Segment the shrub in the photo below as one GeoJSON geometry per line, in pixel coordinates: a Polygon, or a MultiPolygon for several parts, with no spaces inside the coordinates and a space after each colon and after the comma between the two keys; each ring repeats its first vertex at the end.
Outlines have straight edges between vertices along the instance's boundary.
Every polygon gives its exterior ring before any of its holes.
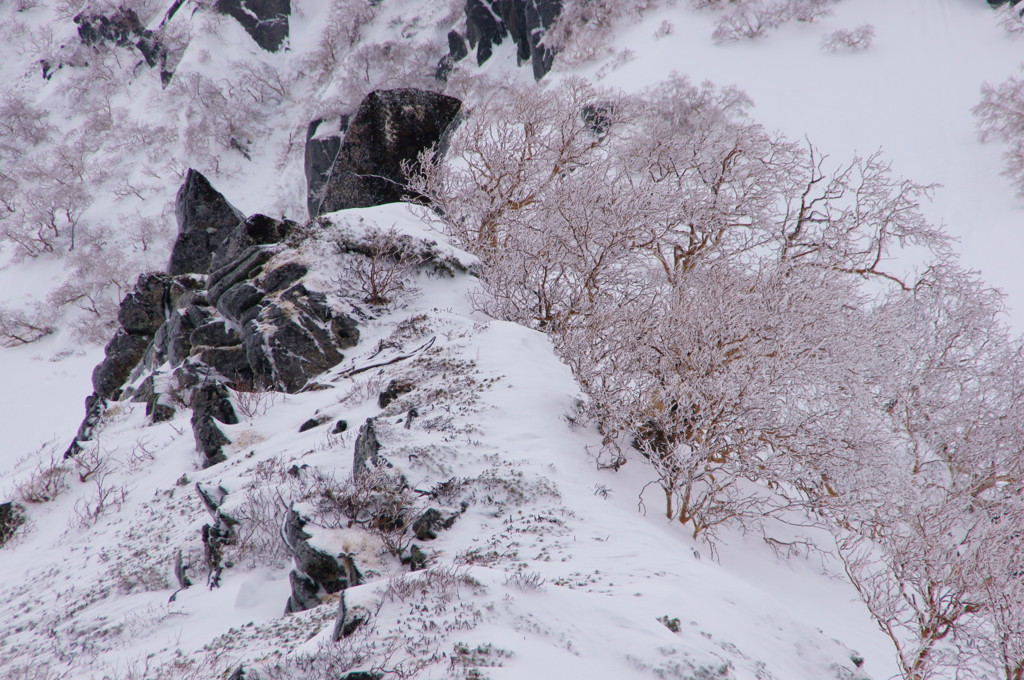
{"type": "Polygon", "coordinates": [[[834,52],[845,50],[856,52],[863,51],[871,47],[875,34],[875,28],[869,24],[864,24],[852,29],[840,29],[826,35],[822,38],[821,49],[825,51],[834,52]]]}

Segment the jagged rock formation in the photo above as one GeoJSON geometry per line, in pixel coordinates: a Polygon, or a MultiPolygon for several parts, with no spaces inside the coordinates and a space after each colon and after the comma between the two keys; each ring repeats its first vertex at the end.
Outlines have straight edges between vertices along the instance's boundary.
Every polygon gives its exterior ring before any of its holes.
{"type": "Polygon", "coordinates": [[[308,289],[302,282],[308,267],[294,260],[275,266],[274,257],[286,249],[284,242],[298,225],[257,214],[245,219],[198,172],[190,171],[177,195],[176,212],[180,228],[167,273],[144,274],[121,304],[118,331],[107,346],[105,359],[93,372],[94,393],[87,399],[87,416],[66,456],[74,456],[80,441],[88,440],[108,400],[126,398],[147,403],[147,413],[155,422],[173,417],[176,404],[191,407],[193,433],[205,467],[224,460],[223,446],[230,442],[218,424],[237,424],[226,387],[239,390],[278,389],[293,393],[305,388],[312,378],[343,360],[342,351],[358,342],[359,333],[355,320],[332,307],[324,293],[308,289]]]}
{"type": "MultiPolygon", "coordinates": [[[[476,47],[477,63],[482,64],[490,58],[496,45],[501,44],[506,37],[511,37],[517,47],[517,58],[520,65],[527,62],[531,63],[535,79],[539,80],[551,69],[555,51],[543,44],[544,35],[561,13],[562,0],[466,0],[466,37],[471,47],[476,47]]],[[[458,50],[450,50],[450,55],[456,62],[458,50]]]]}
{"type": "Polygon", "coordinates": [[[246,31],[261,48],[269,52],[277,52],[287,41],[289,34],[290,0],[217,0],[214,7],[218,12],[230,16],[239,22],[246,31]]]}
{"type": "Polygon", "coordinates": [[[209,576],[209,585],[212,589],[220,584],[220,578],[224,567],[223,552],[225,547],[234,544],[237,540],[237,533],[235,529],[238,523],[235,519],[220,510],[228,491],[220,487],[207,489],[197,482],[195,487],[201,501],[213,520],[212,524],[205,524],[201,530],[201,537],[204,550],[204,558],[209,576]]]}
{"type": "Polygon", "coordinates": [[[307,148],[307,170],[308,202],[311,217],[323,213],[352,208],[373,206],[399,201],[410,196],[406,183],[405,164],[415,164],[420,153],[442,142],[446,132],[456,120],[462,103],[457,99],[429,91],[407,88],[402,89],[374,91],[365,97],[348,125],[326,177],[322,179],[332,142],[321,142],[311,135],[307,148]]]}
{"type": "Polygon", "coordinates": [[[289,510],[282,532],[283,537],[289,550],[292,554],[296,568],[289,574],[291,593],[286,606],[286,613],[304,611],[319,605],[321,593],[333,594],[360,583],[362,578],[351,557],[345,556],[340,561],[333,556],[311,546],[308,541],[312,536],[303,530],[308,521],[293,510],[289,510]]]}
{"type": "Polygon", "coordinates": [[[205,176],[190,168],[177,194],[175,207],[179,234],[173,248],[167,272],[173,276],[188,273],[207,273],[214,254],[232,230],[245,219],[244,215],[230,204],[221,194],[214,189],[205,176]]]}

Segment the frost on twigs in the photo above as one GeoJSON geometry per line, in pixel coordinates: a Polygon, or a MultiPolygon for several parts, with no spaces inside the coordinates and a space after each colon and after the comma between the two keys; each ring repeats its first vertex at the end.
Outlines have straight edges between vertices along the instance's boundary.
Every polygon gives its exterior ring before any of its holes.
{"type": "Polygon", "coordinates": [[[832,6],[840,0],[739,0],[728,3],[705,0],[696,0],[700,5],[724,10],[712,35],[713,39],[719,43],[760,38],[792,21],[813,22],[832,13],[832,6]]]}
{"type": "Polygon", "coordinates": [[[822,50],[830,52],[848,51],[857,52],[866,50],[871,47],[875,34],[875,28],[869,24],[864,24],[852,29],[840,29],[826,35],[822,39],[820,46],[822,50]]]}
{"type": "MultiPolygon", "coordinates": [[[[835,162],[813,146],[774,135],[745,118],[749,100],[742,93],[674,78],[641,96],[628,97],[575,79],[541,91],[508,89],[477,108],[451,138],[448,161],[425,163],[417,188],[436,206],[450,236],[486,265],[477,304],[490,314],[544,331],[588,394],[587,413],[604,438],[605,460],[641,459],[652,467],[666,517],[684,524],[695,538],[716,541],[727,528],[757,531],[778,520],[827,529],[838,539],[849,576],[878,623],[889,630],[908,680],[959,668],[1001,668],[999,650],[978,651],[996,625],[1012,636],[1019,571],[1007,568],[1021,552],[1019,428],[1024,421],[1024,344],[1002,324],[1003,299],[955,261],[948,235],[926,220],[921,208],[935,188],[898,176],[880,153],[835,162]],[[979,552],[991,549],[1000,557],[982,561],[979,552]]],[[[986,90],[979,112],[984,133],[1011,139],[1017,178],[1024,169],[1024,85],[1016,79],[986,90]]]]}
{"type": "Polygon", "coordinates": [[[1004,154],[1004,173],[1014,185],[1018,196],[1024,196],[1024,77],[1012,76],[1006,80],[996,85],[986,83],[982,85],[980,101],[972,110],[977,120],[981,140],[996,139],[1004,143],[1006,147],[1004,154]]]}

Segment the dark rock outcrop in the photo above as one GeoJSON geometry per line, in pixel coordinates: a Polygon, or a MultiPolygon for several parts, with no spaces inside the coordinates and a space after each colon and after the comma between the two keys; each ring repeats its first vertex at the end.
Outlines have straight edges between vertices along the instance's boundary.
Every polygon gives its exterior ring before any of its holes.
{"type": "Polygon", "coordinates": [[[132,292],[123,299],[120,305],[118,319],[121,326],[126,332],[150,336],[154,335],[165,319],[164,301],[169,291],[170,280],[166,275],[154,273],[140,275],[132,292]]]}
{"type": "Polygon", "coordinates": [[[330,120],[318,119],[310,123],[307,129],[304,157],[304,167],[307,184],[307,209],[310,217],[315,216],[323,199],[323,188],[328,179],[335,160],[341,147],[342,136],[347,129],[349,120],[348,115],[330,120]]]}
{"type": "Polygon", "coordinates": [[[287,41],[289,34],[290,0],[217,0],[215,7],[216,11],[232,17],[241,24],[246,31],[261,48],[269,52],[277,52],[287,41]]]}
{"type": "Polygon", "coordinates": [[[320,604],[319,594],[319,588],[313,580],[293,569],[289,574],[291,592],[285,608],[285,613],[295,613],[314,608],[320,604]]]}
{"type": "MultiPolygon", "coordinates": [[[[96,12],[84,11],[74,17],[81,43],[86,46],[96,48],[103,44],[111,45],[123,48],[136,48],[149,68],[159,68],[162,83],[165,88],[173,76],[172,56],[161,38],[161,34],[145,28],[136,12],[129,8],[121,7],[106,15],[96,12]]],[[[44,79],[52,65],[48,63],[44,67],[44,79]]]]}
{"type": "Polygon", "coordinates": [[[4,545],[13,537],[16,532],[26,521],[26,517],[24,509],[20,504],[12,502],[0,503],[0,548],[4,545]]]}
{"type": "Polygon", "coordinates": [[[120,395],[120,388],[144,355],[151,340],[150,336],[129,333],[122,328],[117,331],[115,335],[105,347],[105,358],[93,371],[92,382],[95,393],[103,399],[117,399],[120,395]]]}
{"type": "Polygon", "coordinates": [[[95,395],[103,399],[116,399],[120,397],[121,388],[146,354],[155,334],[163,322],[165,302],[170,283],[169,278],[161,274],[142,274],[138,279],[132,292],[128,293],[121,303],[118,316],[120,327],[105,349],[105,359],[93,370],[92,381],[95,395]]]}
{"type": "Polygon", "coordinates": [[[213,255],[227,236],[245,217],[214,189],[205,176],[193,169],[189,169],[185,179],[176,196],[175,211],[179,234],[173,248],[167,272],[173,276],[188,273],[208,273],[213,255]]]}
{"type": "Polygon", "coordinates": [[[219,383],[214,382],[204,384],[194,391],[191,404],[193,412],[191,422],[197,450],[204,455],[203,468],[208,467],[226,460],[222,447],[232,442],[215,423],[234,424],[239,423],[225,386],[219,383]]]}
{"type": "Polygon", "coordinates": [[[303,282],[309,267],[293,259],[274,265],[275,257],[287,250],[284,242],[298,225],[258,214],[245,219],[200,173],[190,170],[177,196],[176,209],[180,233],[170,263],[171,274],[144,274],[122,302],[119,312],[120,328],[106,347],[106,357],[93,371],[94,393],[87,402],[87,416],[66,455],[78,452],[78,442],[89,440],[108,400],[127,398],[144,404],[153,423],[174,417],[176,405],[189,405],[197,450],[203,454],[204,467],[225,460],[223,448],[230,441],[218,424],[238,423],[228,398],[227,387],[242,391],[278,389],[293,393],[309,387],[315,377],[343,360],[343,351],[359,342],[356,320],[334,308],[324,293],[308,289],[303,282]]]}
{"type": "Polygon", "coordinates": [[[375,420],[369,417],[360,428],[355,442],[352,472],[353,478],[357,480],[369,470],[371,465],[377,467],[381,464],[380,453],[381,445],[376,433],[375,420]]]}
{"type": "Polygon", "coordinates": [[[205,524],[201,530],[201,538],[204,549],[204,559],[209,575],[208,585],[211,589],[220,586],[220,577],[225,565],[223,559],[224,548],[237,542],[236,520],[222,511],[221,506],[228,492],[222,487],[205,487],[198,482],[195,487],[201,501],[213,520],[212,524],[205,524]]]}
{"type": "Polygon", "coordinates": [[[303,530],[307,521],[294,510],[290,510],[283,528],[284,537],[292,554],[297,570],[314,581],[321,588],[328,593],[335,593],[353,584],[349,583],[345,569],[334,557],[309,545],[308,540],[312,537],[303,530]]]}
{"type": "Polygon", "coordinates": [[[511,37],[517,48],[517,59],[520,64],[531,62],[535,79],[539,80],[551,69],[555,51],[543,44],[545,34],[561,13],[562,0],[466,0],[466,35],[469,45],[476,48],[478,64],[482,64],[490,58],[496,45],[501,44],[506,37],[511,37]]]}
{"type": "Polygon", "coordinates": [[[361,103],[350,123],[342,141],[329,176],[323,186],[323,200],[311,216],[343,209],[374,206],[399,201],[411,196],[406,185],[403,164],[415,164],[420,153],[440,143],[461,110],[461,102],[457,99],[429,91],[406,88],[371,92],[361,103]]]}
{"type": "Polygon", "coordinates": [[[410,392],[415,388],[415,384],[408,380],[398,379],[393,379],[388,384],[384,390],[378,395],[378,405],[381,409],[385,408],[401,396],[410,392]]]}
{"type": "Polygon", "coordinates": [[[289,510],[282,531],[283,537],[293,557],[296,569],[291,572],[289,578],[293,588],[286,607],[286,613],[298,612],[317,606],[320,602],[320,593],[336,593],[362,582],[362,578],[350,555],[342,555],[340,560],[311,546],[307,541],[312,537],[304,531],[306,520],[294,510],[289,510]]]}

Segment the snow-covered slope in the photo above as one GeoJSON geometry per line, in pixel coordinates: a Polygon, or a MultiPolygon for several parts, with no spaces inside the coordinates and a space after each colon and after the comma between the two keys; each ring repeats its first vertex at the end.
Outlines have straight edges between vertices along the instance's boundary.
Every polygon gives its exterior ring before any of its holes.
{"type": "MultiPolygon", "coordinates": [[[[89,451],[108,463],[91,474],[60,458],[81,419],[91,369],[103,356],[96,339],[111,330],[111,307],[142,269],[163,267],[175,228],[171,201],[186,167],[199,166],[242,211],[296,217],[304,214],[303,139],[313,118],[351,112],[362,94],[377,87],[429,83],[462,3],[387,2],[348,49],[396,39],[409,53],[366,52],[361,74],[342,58],[327,77],[323,39],[339,40],[329,4],[295,2],[289,52],[265,54],[234,21],[193,7],[176,19],[192,40],[178,65],[178,84],[164,91],[156,72],[140,70],[111,88],[111,129],[127,121],[152,125],[148,142],[117,146],[107,137],[93,161],[84,245],[69,256],[18,257],[7,243],[0,307],[22,309],[103,263],[113,264],[118,277],[91,290],[107,302],[97,320],[81,309],[61,312],[56,333],[29,345],[0,350],[1,502],[54,464],[68,485],[53,501],[28,504],[28,523],[0,552],[0,677],[15,680],[209,678],[327,678],[362,670],[428,678],[710,678],[812,680],[894,677],[893,651],[828,556],[777,555],[760,536],[725,532],[713,549],[661,515],[654,475],[638,458],[616,472],[597,466],[600,435],[576,419],[581,390],[542,334],[476,313],[466,296],[477,284],[468,273],[449,279],[416,274],[415,288],[381,311],[364,307],[360,343],[318,381],[327,389],[293,394],[233,395],[242,422],[225,426],[228,462],[202,470],[185,410],[167,423],[150,423],[141,403],[113,403],[89,451]],[[310,531],[313,546],[352,558],[364,579],[344,591],[345,605],[371,612],[369,622],[338,644],[331,640],[339,599],[334,593],[313,609],[285,615],[292,561],[275,532],[287,503],[316,516],[325,491],[350,479],[360,424],[375,417],[383,456],[408,482],[419,512],[434,506],[455,523],[432,540],[411,539],[390,553],[381,535],[330,522],[310,531]],[[219,587],[208,587],[201,528],[212,521],[195,484],[227,491],[222,510],[253,532],[227,550],[219,587]],[[204,110],[204,83],[226,87],[245,65],[259,86],[252,102],[235,93],[224,111],[204,110]],[[242,117],[253,146],[230,150],[225,128],[242,117]],[[382,409],[378,396],[395,380],[414,387],[382,409]],[[180,552],[193,586],[180,591],[174,570],[180,552]],[[410,573],[410,541],[424,552],[427,568],[410,573]],[[152,237],[152,246],[139,247],[135,227],[152,237]],[[401,357],[408,358],[364,372],[352,371],[401,357]],[[67,322],[85,320],[85,339],[67,322]]],[[[759,40],[717,45],[711,39],[716,15],[672,2],[616,27],[610,55],[580,64],[556,63],[548,81],[581,74],[603,85],[637,92],[676,73],[742,87],[755,100],[754,119],[797,140],[804,136],[838,159],[883,149],[898,174],[941,185],[926,212],[960,237],[964,261],[1008,294],[1014,326],[1024,327],[1024,287],[1015,256],[1024,246],[1018,227],[1022,206],[1001,170],[1000,147],[978,142],[971,112],[982,84],[1017,72],[1020,52],[981,0],[846,0],[818,22],[789,24],[759,40]],[[818,48],[823,34],[869,22],[877,28],[875,44],[863,53],[826,53],[818,48]]],[[[75,39],[75,29],[46,3],[24,9],[0,4],[6,46],[0,48],[0,74],[50,115],[55,139],[85,137],[90,124],[61,88],[89,85],[90,72],[68,69],[41,83],[35,58],[48,27],[59,27],[46,50],[75,39]]],[[[393,227],[418,238],[442,239],[416,209],[393,205],[333,214],[329,219],[356,229],[393,227]]],[[[479,75],[530,82],[507,42],[481,69],[464,63],[442,90],[470,94],[479,75]]],[[[321,290],[347,292],[329,243],[313,238],[302,245],[321,290]]],[[[156,26],[164,9],[150,2],[146,26],[156,26]]],[[[118,63],[125,53],[110,50],[96,67],[118,63]]]]}
{"type": "MultiPolygon", "coordinates": [[[[336,670],[411,669],[424,660],[423,678],[485,677],[861,678],[850,657],[865,658],[864,672],[878,679],[892,674],[884,643],[852,601],[849,587],[824,575],[820,562],[800,559],[783,563],[759,540],[731,536],[728,549],[715,556],[688,537],[684,527],[643,509],[643,489],[651,474],[636,462],[618,473],[598,470],[589,452],[600,447],[596,433],[572,427],[580,394],[569,370],[556,359],[545,336],[512,324],[480,318],[465,299],[475,280],[463,274],[455,279],[417,278],[419,289],[364,325],[362,338],[343,363],[318,380],[329,389],[294,395],[268,394],[244,406],[242,423],[223,427],[232,440],[226,463],[198,471],[186,416],[147,426],[142,404],[116,403],[92,446],[108,461],[107,469],[81,483],[69,465],[69,489],[56,500],[31,510],[32,530],[0,553],[4,620],[0,655],[11,678],[23,667],[48,668],[54,677],[214,678],[241,665],[273,677],[341,677],[301,670],[301,655],[339,648],[366,655],[364,661],[338,659],[336,670]],[[357,425],[373,417],[383,456],[416,489],[452,488],[422,505],[467,505],[452,527],[417,545],[429,556],[427,569],[411,573],[371,533],[355,529],[311,529],[317,547],[352,556],[365,581],[344,591],[347,605],[372,610],[372,635],[358,631],[338,645],[330,641],[337,595],[313,610],[285,616],[290,562],[250,536],[228,551],[220,587],[206,587],[199,530],[210,519],[193,485],[227,490],[221,510],[240,519],[244,536],[255,510],[273,512],[275,486],[283,498],[313,470],[337,481],[351,476],[357,425]],[[192,565],[192,587],[179,592],[172,571],[178,550],[192,565]],[[381,410],[377,395],[393,381],[409,381],[415,388],[381,410]],[[113,493],[95,517],[82,517],[95,504],[98,482],[113,493]],[[407,355],[409,359],[347,377],[359,368],[407,355]],[[319,415],[323,424],[299,434],[302,422],[319,415]],[[344,433],[330,434],[339,418],[351,424],[344,433]]],[[[386,206],[332,215],[333,220],[424,234],[424,225],[404,206],[386,206]]],[[[5,478],[5,492],[24,483],[35,462],[25,462],[5,478]]],[[[324,251],[316,240],[305,247],[308,255],[324,251]]],[[[325,276],[333,262],[322,255],[325,276]]]]}

